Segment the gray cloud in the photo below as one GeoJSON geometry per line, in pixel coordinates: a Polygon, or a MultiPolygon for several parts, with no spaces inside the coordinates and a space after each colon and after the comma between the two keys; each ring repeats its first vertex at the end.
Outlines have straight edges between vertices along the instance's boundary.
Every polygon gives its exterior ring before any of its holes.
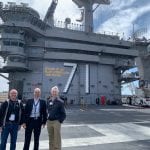
{"type": "MultiPolygon", "coordinates": [[[[132,30],[133,24],[137,19],[138,18],[144,14],[148,12],[149,12],[150,8],[150,3],[149,5],[143,6],[142,6],[139,8],[133,8],[129,7],[128,9],[120,10],[112,17],[110,18],[102,24],[101,24],[97,30],[98,31],[108,31],[117,32],[121,33],[119,32],[124,32],[126,36],[129,36],[130,35],[132,30]]],[[[135,26],[136,28],[136,23],[135,26]]]]}

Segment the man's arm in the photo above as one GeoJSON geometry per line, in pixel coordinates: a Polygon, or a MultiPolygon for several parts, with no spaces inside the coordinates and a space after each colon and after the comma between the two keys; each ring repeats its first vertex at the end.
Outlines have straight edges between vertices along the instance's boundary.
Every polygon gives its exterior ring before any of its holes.
{"type": "Polygon", "coordinates": [[[64,107],[64,103],[61,103],[60,110],[60,116],[61,116],[59,120],[61,124],[62,122],[63,124],[63,122],[66,118],[66,112],[64,107]]]}
{"type": "Polygon", "coordinates": [[[0,131],[2,131],[3,122],[6,114],[4,113],[6,113],[6,109],[8,105],[8,102],[6,101],[1,105],[0,112],[0,131]]]}
{"type": "Polygon", "coordinates": [[[21,126],[24,122],[25,124],[25,106],[24,108],[22,101],[20,105],[21,109],[21,115],[20,124],[21,126]]]}
{"type": "Polygon", "coordinates": [[[29,109],[29,107],[30,103],[29,105],[30,101],[29,99],[26,103],[23,114],[24,114],[22,122],[23,126],[23,128],[26,128],[26,124],[28,120],[28,115],[29,111],[28,113],[29,109]]]}
{"type": "Polygon", "coordinates": [[[26,123],[27,122],[28,114],[29,100],[26,104],[25,108],[24,109],[24,123],[26,123]]]}
{"type": "Polygon", "coordinates": [[[46,103],[43,99],[43,111],[42,109],[43,113],[42,120],[43,118],[42,123],[44,125],[45,125],[47,120],[47,110],[46,103]]]}

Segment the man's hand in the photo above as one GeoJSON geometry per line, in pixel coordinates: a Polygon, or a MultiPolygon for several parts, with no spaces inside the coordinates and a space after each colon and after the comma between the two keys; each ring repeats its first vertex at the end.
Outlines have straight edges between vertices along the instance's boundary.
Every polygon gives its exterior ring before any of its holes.
{"type": "Polygon", "coordinates": [[[25,129],[26,129],[26,125],[25,123],[21,126],[25,129]]]}
{"type": "Polygon", "coordinates": [[[0,134],[2,131],[2,127],[0,127],[0,134]]]}
{"type": "Polygon", "coordinates": [[[45,124],[42,124],[42,128],[45,128],[45,124]]]}

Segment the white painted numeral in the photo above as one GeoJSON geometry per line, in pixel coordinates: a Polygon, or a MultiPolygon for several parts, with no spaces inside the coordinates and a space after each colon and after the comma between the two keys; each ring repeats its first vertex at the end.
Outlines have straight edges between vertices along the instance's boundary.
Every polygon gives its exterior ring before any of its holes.
{"type": "Polygon", "coordinates": [[[86,94],[90,93],[90,89],[89,86],[90,82],[89,84],[90,80],[89,82],[90,75],[89,77],[90,69],[89,64],[86,64],[86,68],[85,81],[85,86],[86,84],[85,89],[85,93],[88,93],[86,94]]]}
{"type": "Polygon", "coordinates": [[[64,63],[64,66],[69,67],[73,67],[68,79],[68,80],[63,91],[65,93],[67,93],[69,89],[71,83],[75,74],[77,68],[77,64],[73,63],[64,63]]]}

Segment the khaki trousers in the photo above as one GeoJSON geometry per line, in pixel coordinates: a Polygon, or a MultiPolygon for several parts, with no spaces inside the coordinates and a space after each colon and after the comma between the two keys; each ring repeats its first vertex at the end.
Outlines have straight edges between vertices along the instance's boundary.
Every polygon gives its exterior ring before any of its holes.
{"type": "Polygon", "coordinates": [[[47,127],[49,138],[49,150],[61,150],[61,123],[60,122],[56,120],[54,121],[49,121],[48,119],[47,123],[47,127]]]}

